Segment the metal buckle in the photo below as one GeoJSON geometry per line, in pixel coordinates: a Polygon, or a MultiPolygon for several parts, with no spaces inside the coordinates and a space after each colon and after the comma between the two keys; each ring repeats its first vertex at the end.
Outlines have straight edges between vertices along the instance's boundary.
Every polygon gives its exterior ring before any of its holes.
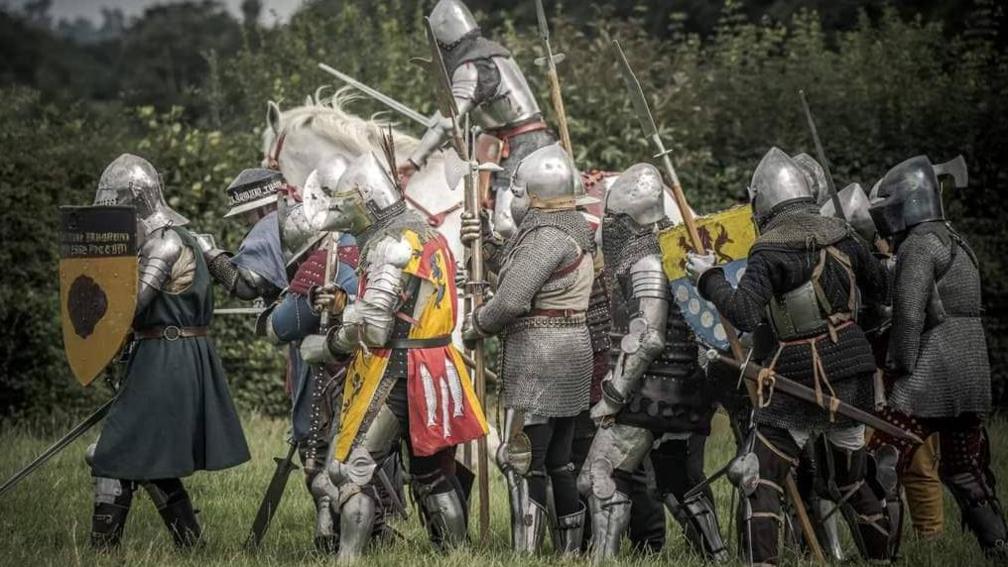
{"type": "Polygon", "coordinates": [[[162,337],[166,340],[171,341],[175,341],[182,337],[182,330],[178,326],[172,325],[164,328],[162,332],[162,337]]]}

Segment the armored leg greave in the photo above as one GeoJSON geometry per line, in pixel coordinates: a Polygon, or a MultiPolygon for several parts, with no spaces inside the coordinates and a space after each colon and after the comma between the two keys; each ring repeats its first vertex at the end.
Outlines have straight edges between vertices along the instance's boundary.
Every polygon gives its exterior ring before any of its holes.
{"type": "Polygon", "coordinates": [[[440,471],[414,476],[413,483],[414,493],[420,505],[421,512],[431,541],[438,549],[445,551],[464,545],[468,539],[467,517],[465,507],[453,482],[440,471]]]}
{"type": "Polygon", "coordinates": [[[593,564],[598,564],[617,555],[622,537],[626,531],[630,521],[631,511],[631,501],[628,495],[615,489],[608,497],[593,493],[589,499],[589,503],[592,520],[592,535],[591,558],[593,564]]]}
{"type": "Polygon", "coordinates": [[[886,561],[890,559],[890,525],[881,496],[868,481],[868,451],[864,448],[852,451],[828,444],[833,473],[831,484],[834,499],[840,507],[840,511],[849,524],[853,538],[863,558],[872,561],[886,561]]]}
{"type": "Polygon", "coordinates": [[[358,490],[347,498],[339,510],[339,540],[338,559],[342,562],[353,561],[361,556],[370,541],[373,529],[378,513],[378,504],[375,498],[365,490],[358,490]]]}
{"type": "Polygon", "coordinates": [[[727,549],[722,540],[715,508],[713,502],[706,492],[701,492],[680,503],[671,493],[665,497],[665,503],[670,512],[682,528],[685,536],[694,551],[709,560],[720,563],[728,560],[728,554],[727,549]]]}
{"type": "Polygon", "coordinates": [[[557,552],[564,556],[573,556],[581,553],[584,536],[586,509],[583,505],[581,509],[574,513],[563,516],[557,518],[557,524],[555,530],[555,538],[554,547],[557,552]]]}
{"type": "Polygon", "coordinates": [[[162,479],[144,483],[143,486],[152,499],[176,546],[182,548],[192,547],[200,541],[202,531],[189,496],[182,483],[179,479],[162,479]]]}
{"type": "Polygon", "coordinates": [[[332,483],[326,471],[306,473],[306,483],[314,501],[316,512],[314,539],[314,544],[317,550],[323,553],[332,554],[337,552],[339,548],[339,530],[340,526],[339,511],[339,492],[332,483]]]}
{"type": "Polygon", "coordinates": [[[988,557],[1008,558],[1008,532],[1000,502],[996,495],[996,481],[990,466],[990,449],[986,431],[979,424],[972,428],[942,433],[940,474],[943,481],[949,488],[961,510],[963,525],[973,532],[981,548],[988,557]]]}
{"type": "Polygon", "coordinates": [[[126,520],[131,506],[134,488],[134,483],[130,481],[100,477],[94,477],[94,505],[92,517],[91,544],[94,549],[110,549],[119,545],[126,520]]]}
{"type": "Polygon", "coordinates": [[[740,503],[739,538],[743,560],[752,565],[775,565],[780,561],[779,540],[783,523],[782,502],[786,479],[797,462],[797,447],[787,431],[779,428],[761,426],[756,433],[757,437],[753,449],[759,461],[759,479],[755,490],[740,503]]]}

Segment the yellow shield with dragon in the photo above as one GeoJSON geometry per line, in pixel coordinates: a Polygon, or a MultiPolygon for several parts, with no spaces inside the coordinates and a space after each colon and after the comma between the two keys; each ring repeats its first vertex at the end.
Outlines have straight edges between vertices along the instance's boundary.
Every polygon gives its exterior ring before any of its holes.
{"type": "MultiPolygon", "coordinates": [[[[703,344],[723,349],[729,348],[726,332],[720,321],[720,316],[713,304],[701,297],[685,273],[686,254],[693,249],[684,225],[680,224],[662,231],[658,237],[663,259],[663,268],[669,281],[670,291],[686,320],[703,344]]],[[[744,273],[748,252],[755,241],[756,233],[749,206],[742,205],[696,219],[697,230],[705,249],[713,253],[730,283],[735,286],[744,273]]]]}
{"type": "Polygon", "coordinates": [[[133,207],[88,206],[84,207],[61,207],[62,224],[59,268],[61,321],[65,352],[70,366],[77,380],[83,385],[89,385],[119,353],[130,331],[136,305],[138,262],[136,246],[137,223],[133,207]]]}

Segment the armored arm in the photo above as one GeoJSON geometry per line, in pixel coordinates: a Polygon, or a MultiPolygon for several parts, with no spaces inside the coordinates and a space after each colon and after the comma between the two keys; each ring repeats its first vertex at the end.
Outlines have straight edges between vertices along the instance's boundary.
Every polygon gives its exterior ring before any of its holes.
{"type": "Polygon", "coordinates": [[[140,313],[144,311],[160,290],[164,288],[170,279],[174,265],[180,258],[185,245],[175,231],[165,228],[157,231],[148,236],[140,251],[139,276],[136,312],[140,313]]]}
{"type": "MultiPolygon", "coordinates": [[[[454,73],[452,77],[452,94],[460,117],[466,114],[475,107],[476,103],[475,99],[479,80],[479,72],[477,66],[472,63],[467,63],[460,66],[454,73]]],[[[437,111],[431,119],[432,123],[409,158],[412,163],[418,167],[423,166],[430,155],[439,149],[452,134],[452,121],[437,111]]]]}
{"type": "Polygon", "coordinates": [[[773,286],[770,277],[771,267],[767,252],[757,251],[749,256],[746,269],[737,287],[733,288],[727,281],[721,268],[713,268],[704,273],[696,284],[700,295],[714,304],[720,313],[739,330],[749,332],[756,328],[763,320],[766,307],[773,296],[773,286]]]}
{"type": "Polygon", "coordinates": [[[368,255],[367,284],[361,296],[344,310],[341,325],[334,327],[329,336],[328,343],[329,349],[335,353],[349,353],[362,344],[369,347],[382,347],[388,342],[395,320],[395,314],[401,302],[401,293],[404,287],[404,279],[410,277],[402,271],[412,257],[412,249],[408,243],[387,237],[378,242],[368,255]]]}
{"type": "Polygon", "coordinates": [[[669,298],[667,279],[662,268],[661,258],[656,253],[642,258],[632,266],[629,274],[631,295],[639,304],[638,312],[629,324],[629,330],[620,343],[620,354],[613,372],[602,384],[603,397],[607,403],[618,408],[623,406],[631,394],[636,390],[645,371],[664,349],[669,298]]]}
{"type": "Polygon", "coordinates": [[[908,374],[912,373],[915,367],[927,315],[927,308],[931,295],[934,291],[935,251],[944,249],[944,245],[938,237],[932,234],[911,235],[900,245],[894,279],[893,304],[893,324],[891,333],[889,355],[896,372],[908,374]]]}
{"type": "Polygon", "coordinates": [[[300,340],[313,333],[318,333],[320,318],[319,314],[313,310],[310,301],[306,295],[294,293],[287,293],[280,301],[269,308],[259,317],[264,317],[262,324],[257,324],[257,333],[264,336],[271,342],[275,344],[282,344],[300,340]]]}
{"type": "Polygon", "coordinates": [[[279,289],[261,275],[247,268],[236,266],[231,260],[231,254],[219,249],[204,251],[204,256],[211,276],[227,290],[230,294],[243,300],[252,300],[262,297],[274,297],[279,293],[279,289]]]}
{"type": "Polygon", "coordinates": [[[557,269],[566,262],[573,261],[580,252],[572,240],[556,228],[542,227],[530,233],[517,245],[499,276],[497,293],[487,303],[474,313],[473,320],[475,329],[481,336],[489,336],[498,333],[510,322],[531,310],[533,299],[557,269]]]}

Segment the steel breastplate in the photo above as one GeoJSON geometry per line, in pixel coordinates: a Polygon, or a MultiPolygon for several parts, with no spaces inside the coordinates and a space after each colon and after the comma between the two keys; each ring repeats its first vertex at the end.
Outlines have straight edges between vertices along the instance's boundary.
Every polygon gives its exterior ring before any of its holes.
{"type": "Polygon", "coordinates": [[[475,121],[486,130],[494,130],[504,128],[530,119],[542,113],[525,78],[512,57],[493,57],[492,60],[496,66],[499,74],[499,83],[493,95],[472,110],[472,115],[475,121]]]}

